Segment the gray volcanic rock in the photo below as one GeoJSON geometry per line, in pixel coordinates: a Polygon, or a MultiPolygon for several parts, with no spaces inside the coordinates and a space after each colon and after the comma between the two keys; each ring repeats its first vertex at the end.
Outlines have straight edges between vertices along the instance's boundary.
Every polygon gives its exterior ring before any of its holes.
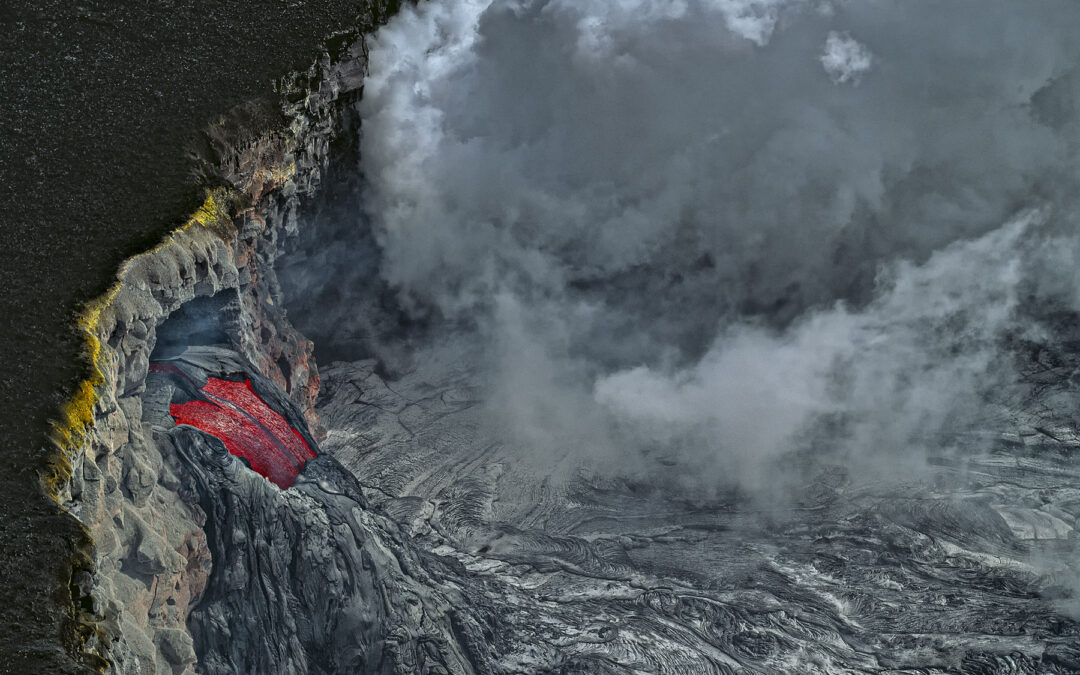
{"type": "MultiPolygon", "coordinates": [[[[181,492],[195,498],[206,516],[204,529],[214,565],[201,600],[187,618],[202,673],[372,673],[469,672],[467,663],[452,638],[447,592],[428,576],[391,522],[370,513],[357,480],[329,455],[308,460],[295,485],[284,491],[256,473],[227,451],[221,440],[189,426],[172,426],[167,407],[174,385],[167,376],[151,376],[147,396],[158,403],[146,409],[147,417],[158,421],[153,430],[156,444],[181,460],[185,476],[181,492]]],[[[194,359],[214,375],[235,372],[240,357],[223,350],[204,350],[194,359]]],[[[309,439],[300,411],[283,396],[273,403],[309,439]]],[[[257,374],[244,370],[259,392],[268,390],[257,374]]]]}
{"type": "Polygon", "coordinates": [[[961,454],[937,453],[930,474],[900,481],[859,481],[839,466],[819,465],[804,457],[806,479],[787,506],[760,506],[732,494],[691,502],[677,492],[579,472],[562,479],[545,474],[485,428],[469,367],[420,370],[389,380],[378,374],[373,360],[324,366],[320,414],[330,432],[323,445],[359,477],[375,508],[403,525],[416,546],[458,562],[448,569],[491,631],[483,646],[469,645],[471,659],[480,672],[821,673],[850,672],[967,673],[1080,673],[1080,623],[1063,603],[1077,549],[1076,523],[1080,513],[1080,476],[1072,460],[1080,444],[1072,423],[1078,402],[1068,387],[1080,361],[1058,349],[1052,373],[1034,362],[1026,369],[1031,380],[990,409],[1002,411],[985,423],[991,450],[982,453],[985,438],[958,439],[961,454]]]}

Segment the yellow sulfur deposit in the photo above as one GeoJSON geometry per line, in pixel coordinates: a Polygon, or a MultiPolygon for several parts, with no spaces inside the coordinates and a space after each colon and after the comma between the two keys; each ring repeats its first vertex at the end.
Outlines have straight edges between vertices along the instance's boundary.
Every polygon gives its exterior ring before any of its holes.
{"type": "Polygon", "coordinates": [[[236,233],[232,219],[233,212],[239,201],[239,194],[225,188],[207,189],[204,201],[186,222],[155,247],[126,262],[118,274],[118,281],[104,294],[88,303],[77,319],[77,327],[84,337],[84,354],[90,365],[90,375],[80,382],[74,394],[63,406],[59,420],[54,422],[51,438],[59,448],[50,459],[48,467],[43,476],[45,491],[58,503],[62,501],[61,493],[72,475],[72,459],[86,441],[94,423],[94,409],[99,397],[99,389],[105,382],[105,356],[102,349],[101,320],[104,311],[111,306],[122,287],[124,273],[133,260],[152,254],[173,243],[176,235],[193,227],[206,228],[228,242],[236,233]]]}

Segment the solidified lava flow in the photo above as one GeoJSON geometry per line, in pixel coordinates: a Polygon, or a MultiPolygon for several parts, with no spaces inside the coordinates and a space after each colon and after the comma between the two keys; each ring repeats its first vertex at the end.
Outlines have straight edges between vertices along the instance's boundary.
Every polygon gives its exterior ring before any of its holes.
{"type": "Polygon", "coordinates": [[[200,391],[206,399],[170,404],[169,411],[176,423],[190,425],[221,439],[230,453],[247,460],[252,469],[283,489],[290,487],[308,459],[316,456],[304,439],[283,417],[263,401],[253,389],[249,379],[239,382],[211,377],[200,391]]]}

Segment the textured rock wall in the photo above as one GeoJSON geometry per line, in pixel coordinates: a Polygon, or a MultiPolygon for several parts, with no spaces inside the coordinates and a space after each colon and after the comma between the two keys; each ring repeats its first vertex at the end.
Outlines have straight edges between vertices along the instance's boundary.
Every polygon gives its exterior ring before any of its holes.
{"type": "Polygon", "coordinates": [[[474,671],[454,634],[453,611],[467,604],[454,589],[441,584],[429,570],[439,568],[413,550],[406,537],[392,521],[369,510],[357,480],[332,457],[323,455],[309,461],[293,487],[282,491],[243,466],[217,439],[185,425],[158,431],[158,445],[173,448],[191,470],[192,490],[207,513],[206,531],[215,566],[204,596],[189,618],[202,672],[225,675],[232,673],[381,673],[407,675],[422,673],[470,673],[474,671]]]}
{"type": "Polygon", "coordinates": [[[147,373],[159,326],[188,303],[199,298],[222,297],[236,310],[229,318],[227,332],[247,360],[291,397],[317,434],[318,422],[312,410],[319,384],[310,342],[294,330],[285,317],[273,265],[284,240],[297,231],[296,210],[300,200],[318,188],[334,124],[336,106],[358,98],[365,64],[362,40],[343,50],[336,65],[328,54],[309,70],[282,83],[288,124],[284,129],[236,144],[223,135],[211,135],[219,161],[212,173],[225,186],[209,191],[203,207],[159,246],[130,260],[121,268],[116,285],[81,317],[96,374],[67,409],[56,438],[64,453],[50,486],[59,501],[87,527],[96,545],[93,572],[73,580],[93,602],[85,613],[98,627],[87,648],[107,655],[118,673],[178,673],[194,671],[197,658],[187,624],[191,610],[203,595],[214,564],[204,529],[207,517],[196,496],[185,490],[185,470],[168,444],[159,444],[142,416],[147,373]]]}

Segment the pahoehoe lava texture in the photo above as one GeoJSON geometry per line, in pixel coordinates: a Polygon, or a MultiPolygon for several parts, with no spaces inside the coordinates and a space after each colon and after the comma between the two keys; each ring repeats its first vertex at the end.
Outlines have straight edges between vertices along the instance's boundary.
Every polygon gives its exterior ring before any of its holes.
{"type": "Polygon", "coordinates": [[[472,602],[470,610],[487,631],[482,641],[466,643],[477,672],[688,673],[874,672],[937,673],[1080,673],[1080,624],[1058,605],[1076,550],[1080,476],[1074,464],[1080,441],[1073,422],[1080,400],[1070,384],[1080,372],[1080,360],[1061,342],[1035,347],[1022,366],[1025,382],[998,401],[988,401],[984,437],[954,439],[960,450],[933,458],[934,472],[910,483],[853,484],[842,466],[805,463],[807,480],[796,488],[791,507],[757,510],[736,498],[692,502],[624,481],[583,474],[566,483],[549,479],[483,431],[469,368],[408,373],[389,380],[376,372],[374,361],[339,362],[323,368],[324,396],[318,409],[330,433],[323,445],[359,478],[375,509],[401,524],[415,546],[432,551],[472,602]],[[993,438],[991,451],[981,452],[987,436],[993,438]]]}
{"type": "Polygon", "coordinates": [[[1080,441],[1071,420],[1080,402],[1071,389],[1080,361],[1068,348],[1071,320],[1061,316],[1060,335],[1018,351],[1023,381],[988,403],[982,438],[954,439],[957,450],[932,458],[936,471],[906,484],[852,482],[841,467],[803,458],[806,478],[786,508],[756,509],[734,494],[693,501],[633,482],[581,472],[569,480],[553,480],[485,430],[473,369],[469,362],[382,376],[373,360],[338,362],[323,368],[324,392],[318,410],[329,431],[320,451],[296,406],[233,351],[217,346],[189,348],[149,374],[142,412],[158,445],[181,459],[186,473],[181,489],[202,507],[213,568],[204,593],[188,620],[202,672],[333,673],[772,673],[776,672],[1069,673],[1080,671],[1080,624],[1060,611],[1059,575],[1075,549],[1080,490],[1073,460],[1080,441]],[[187,425],[174,425],[169,405],[215,379],[242,379],[316,451],[290,488],[282,490],[243,464],[218,438],[187,425]]]}

